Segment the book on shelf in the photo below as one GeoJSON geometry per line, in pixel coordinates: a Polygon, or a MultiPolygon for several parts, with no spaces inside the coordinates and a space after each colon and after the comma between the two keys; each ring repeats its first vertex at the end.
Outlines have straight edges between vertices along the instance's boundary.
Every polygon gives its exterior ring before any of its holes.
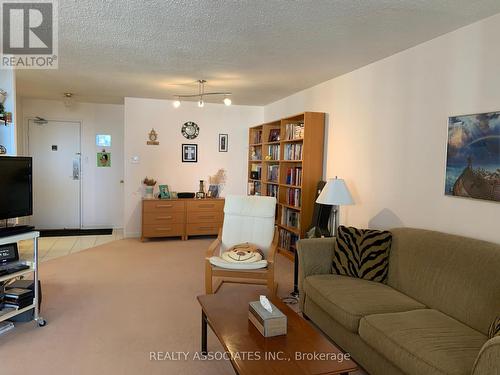
{"type": "Polygon", "coordinates": [[[291,140],[302,139],[304,136],[304,122],[300,122],[296,123],[289,123],[285,125],[285,140],[291,140]]]}
{"type": "Polygon", "coordinates": [[[284,147],[284,160],[302,160],[302,151],[303,147],[302,143],[295,143],[291,144],[285,144],[284,147]]]}
{"type": "Polygon", "coordinates": [[[267,196],[274,197],[278,198],[278,185],[267,185],[267,196]]]}
{"type": "Polygon", "coordinates": [[[279,165],[277,164],[273,164],[268,166],[268,171],[267,180],[270,182],[278,183],[279,177],[279,165]]]}
{"type": "Polygon", "coordinates": [[[280,141],[280,130],[279,128],[277,129],[271,129],[269,133],[268,142],[275,142],[280,141]]]}
{"type": "Polygon", "coordinates": [[[251,146],[250,153],[250,159],[259,161],[262,160],[262,147],[260,146],[251,146]]]}
{"type": "Polygon", "coordinates": [[[252,182],[248,182],[248,195],[254,195],[258,196],[261,195],[261,182],[259,181],[250,181],[252,182]]]}
{"type": "Polygon", "coordinates": [[[279,232],[279,247],[286,250],[291,251],[295,250],[296,243],[299,239],[297,235],[288,231],[284,229],[280,229],[279,232]]]}
{"type": "Polygon", "coordinates": [[[253,131],[253,136],[252,143],[254,144],[258,144],[262,143],[262,130],[257,130],[253,131]]]}
{"type": "Polygon", "coordinates": [[[285,183],[288,185],[293,185],[300,186],[302,183],[302,167],[291,167],[287,169],[286,175],[286,179],[285,183]]]}
{"type": "Polygon", "coordinates": [[[301,190],[296,188],[287,188],[286,193],[286,202],[288,205],[300,208],[301,204],[301,190]]]}
{"type": "Polygon", "coordinates": [[[268,156],[271,158],[268,160],[279,160],[280,156],[280,145],[269,145],[268,148],[268,156]]]}
{"type": "Polygon", "coordinates": [[[300,229],[300,214],[299,212],[292,209],[286,207],[282,207],[282,211],[281,224],[288,227],[296,229],[300,229]]]}
{"type": "Polygon", "coordinates": [[[250,178],[256,180],[260,180],[262,175],[262,168],[261,164],[252,164],[251,169],[250,178]]]}

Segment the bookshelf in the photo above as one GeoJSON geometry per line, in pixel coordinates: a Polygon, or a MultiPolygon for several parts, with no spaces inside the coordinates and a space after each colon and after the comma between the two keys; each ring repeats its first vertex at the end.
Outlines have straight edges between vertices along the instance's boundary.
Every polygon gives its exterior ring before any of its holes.
{"type": "Polygon", "coordinates": [[[248,182],[248,194],[253,195],[275,196],[278,200],[276,211],[276,224],[279,230],[279,243],[278,252],[293,261],[295,254],[295,244],[297,240],[304,237],[307,231],[311,226],[317,183],[322,179],[323,169],[324,128],[325,114],[317,112],[305,112],[300,114],[275,121],[255,126],[249,129],[248,182]]]}

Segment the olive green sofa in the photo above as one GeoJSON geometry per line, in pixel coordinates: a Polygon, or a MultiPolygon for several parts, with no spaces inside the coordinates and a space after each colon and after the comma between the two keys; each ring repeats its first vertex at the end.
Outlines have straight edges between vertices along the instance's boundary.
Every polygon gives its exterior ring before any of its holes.
{"type": "Polygon", "coordinates": [[[412,375],[441,375],[445,374],[500,375],[500,335],[488,340],[488,329],[495,317],[500,315],[500,245],[473,239],[426,230],[406,228],[391,229],[393,237],[389,259],[389,272],[386,284],[332,274],[331,267],[334,239],[314,239],[300,240],[298,245],[300,304],[302,312],[338,345],[350,354],[371,375],[407,374],[412,375]]]}

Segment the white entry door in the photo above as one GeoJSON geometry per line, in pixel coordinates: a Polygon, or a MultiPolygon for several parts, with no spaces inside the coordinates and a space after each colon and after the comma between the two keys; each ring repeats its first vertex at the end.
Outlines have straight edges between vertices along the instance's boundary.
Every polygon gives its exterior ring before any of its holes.
{"type": "Polygon", "coordinates": [[[31,222],[37,229],[81,229],[81,191],[80,122],[48,121],[29,120],[28,135],[28,144],[29,154],[33,159],[33,214],[31,222]]]}

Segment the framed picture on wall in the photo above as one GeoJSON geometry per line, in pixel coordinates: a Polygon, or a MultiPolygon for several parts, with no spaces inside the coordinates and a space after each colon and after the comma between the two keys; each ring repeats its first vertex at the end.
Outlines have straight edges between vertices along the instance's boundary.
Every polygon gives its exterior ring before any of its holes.
{"type": "Polygon", "coordinates": [[[228,134],[219,134],[219,152],[228,152],[228,134]]]}
{"type": "Polygon", "coordinates": [[[198,158],[197,153],[198,155],[198,145],[196,144],[182,144],[182,162],[192,162],[196,163],[198,158]]]}
{"type": "Polygon", "coordinates": [[[487,113],[453,116],[448,119],[448,135],[445,191],[446,195],[500,202],[500,123],[500,111],[487,113]]]}

